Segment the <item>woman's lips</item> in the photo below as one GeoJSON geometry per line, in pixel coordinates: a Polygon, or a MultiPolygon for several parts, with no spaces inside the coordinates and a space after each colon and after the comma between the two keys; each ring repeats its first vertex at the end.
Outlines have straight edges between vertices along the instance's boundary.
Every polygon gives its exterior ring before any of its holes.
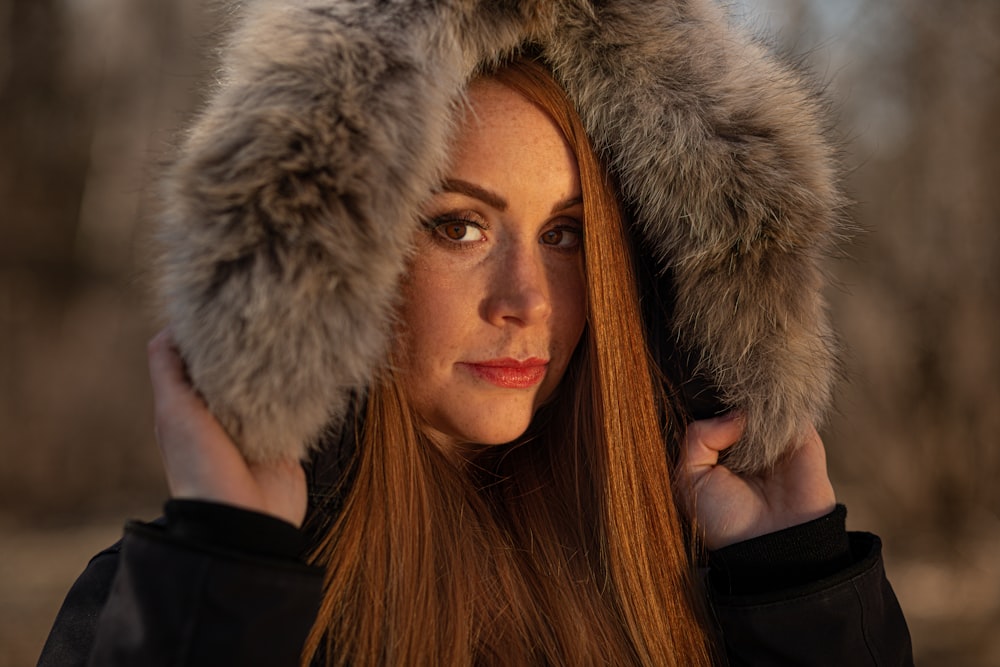
{"type": "Polygon", "coordinates": [[[519,389],[530,388],[540,383],[544,378],[547,371],[548,361],[536,358],[531,358],[521,361],[510,358],[462,363],[474,374],[481,379],[502,388],[519,389]]]}

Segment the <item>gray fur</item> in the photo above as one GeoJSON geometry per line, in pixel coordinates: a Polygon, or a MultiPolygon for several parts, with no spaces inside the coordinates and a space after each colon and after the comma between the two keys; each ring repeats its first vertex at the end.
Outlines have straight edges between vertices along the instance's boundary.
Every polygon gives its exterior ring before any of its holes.
{"type": "Polygon", "coordinates": [[[452,117],[466,82],[480,64],[496,60],[527,41],[537,43],[572,97],[594,142],[620,183],[630,214],[675,280],[678,300],[673,332],[679,347],[696,355],[702,371],[721,389],[725,404],[746,411],[749,431],[728,462],[739,471],[758,471],[773,465],[807,424],[819,421],[829,401],[836,355],[823,304],[820,261],[837,232],[840,197],[819,106],[805,81],[731,26],[710,0],[341,0],[257,0],[246,3],[228,48],[222,80],[165,180],[162,287],[170,320],[194,382],[223,424],[252,461],[304,456],[326,426],[343,416],[347,394],[364,388],[382,358],[418,204],[442,174],[452,117]]]}

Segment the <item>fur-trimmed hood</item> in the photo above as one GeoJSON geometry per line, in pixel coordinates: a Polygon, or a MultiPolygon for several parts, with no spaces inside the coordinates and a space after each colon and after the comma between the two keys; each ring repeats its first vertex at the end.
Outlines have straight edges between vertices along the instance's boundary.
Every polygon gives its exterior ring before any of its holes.
{"type": "Polygon", "coordinates": [[[530,43],[549,64],[573,100],[596,149],[612,172],[635,230],[671,288],[672,314],[668,332],[654,332],[691,360],[692,369],[715,387],[722,405],[745,410],[749,430],[729,461],[737,470],[758,470],[773,464],[804,425],[819,420],[829,400],[836,358],[824,310],[820,262],[837,230],[840,197],[819,103],[803,78],[735,29],[711,0],[249,0],[242,3],[224,57],[221,81],[164,179],[165,208],[158,231],[164,247],[160,283],[170,323],[195,385],[250,459],[298,457],[344,414],[349,394],[365,387],[385,354],[391,318],[419,204],[442,176],[453,119],[465,85],[478,68],[530,43]]]}

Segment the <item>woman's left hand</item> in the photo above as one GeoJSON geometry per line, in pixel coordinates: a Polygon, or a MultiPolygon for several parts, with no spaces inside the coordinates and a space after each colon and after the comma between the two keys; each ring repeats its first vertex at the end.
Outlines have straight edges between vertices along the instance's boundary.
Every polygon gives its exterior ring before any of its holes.
{"type": "Polygon", "coordinates": [[[806,522],[823,516],[834,510],[836,498],[827,474],[824,446],[817,432],[811,426],[802,441],[766,475],[744,476],[735,474],[719,462],[720,454],[739,440],[745,424],[737,413],[711,419],[696,421],[688,426],[684,455],[681,462],[679,482],[707,547],[715,549],[806,522]]]}

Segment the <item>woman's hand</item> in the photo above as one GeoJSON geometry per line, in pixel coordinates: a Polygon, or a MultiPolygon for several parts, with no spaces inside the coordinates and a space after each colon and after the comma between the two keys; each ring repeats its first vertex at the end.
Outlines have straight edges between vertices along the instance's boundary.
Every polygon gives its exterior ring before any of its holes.
{"type": "Polygon", "coordinates": [[[173,497],[214,501],[272,515],[298,526],[303,522],[307,504],[305,473],[297,460],[266,464],[248,463],[188,381],[182,360],[171,338],[169,331],[165,329],[151,340],[147,350],[154,397],[154,416],[157,440],[160,447],[170,492],[173,497]]]}
{"type": "Polygon", "coordinates": [[[740,439],[745,424],[737,413],[721,417],[693,422],[688,428],[684,454],[680,468],[680,483],[692,514],[708,549],[715,549],[806,522],[824,516],[835,508],[836,498],[827,474],[825,452],[821,439],[815,429],[810,428],[804,440],[768,474],[757,476],[739,476],[718,462],[720,454],[740,439]]]}

